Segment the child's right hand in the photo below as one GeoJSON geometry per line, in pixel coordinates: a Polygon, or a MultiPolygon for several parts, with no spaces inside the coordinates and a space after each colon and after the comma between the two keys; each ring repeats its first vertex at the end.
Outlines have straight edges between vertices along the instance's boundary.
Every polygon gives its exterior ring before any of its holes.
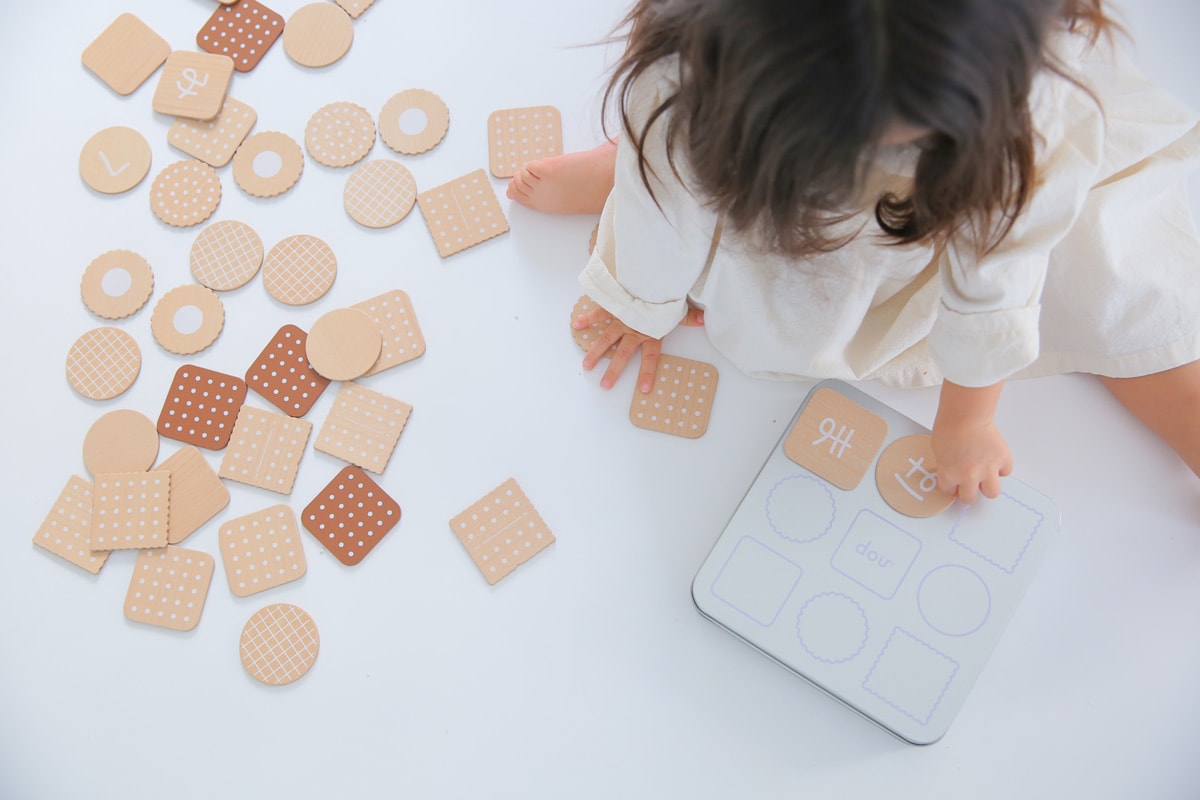
{"type": "MultiPolygon", "coordinates": [[[[598,306],[575,318],[571,325],[578,331],[608,319],[613,320],[600,334],[585,355],[582,365],[585,370],[592,370],[609,349],[616,345],[610,364],[599,384],[605,389],[611,388],[639,348],[642,352],[639,370],[638,387],[643,394],[651,390],[661,351],[662,340],[641,333],[631,328],[604,309],[598,306]]],[[[690,307],[680,324],[691,326],[703,326],[703,311],[690,307]]]]}

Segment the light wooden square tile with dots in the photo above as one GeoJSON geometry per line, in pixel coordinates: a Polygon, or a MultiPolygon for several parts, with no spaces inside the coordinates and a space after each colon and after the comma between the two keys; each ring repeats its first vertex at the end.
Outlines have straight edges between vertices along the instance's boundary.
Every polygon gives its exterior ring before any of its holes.
{"type": "Polygon", "coordinates": [[[33,543],[94,574],[98,573],[109,557],[109,551],[92,551],[89,546],[92,508],[92,483],[79,476],[72,476],[63,488],[50,511],[33,537],[33,543]]]}
{"type": "Polygon", "coordinates": [[[239,597],[245,597],[295,580],[305,575],[307,564],[294,511],[286,504],[279,504],[254,513],[229,520],[219,527],[219,543],[226,574],[231,591],[239,597]]]}
{"type": "Polygon", "coordinates": [[[352,306],[370,315],[382,333],[382,348],[379,358],[365,376],[370,376],[415,359],[426,353],[426,343],[409,295],[405,291],[396,289],[352,306]]]}
{"type": "Polygon", "coordinates": [[[449,521],[450,527],[463,545],[489,584],[493,585],[555,541],[554,535],[514,478],[510,478],[449,521]]]}
{"type": "Polygon", "coordinates": [[[499,178],[512,178],[526,162],[563,154],[561,113],[553,105],[496,110],[490,115],[488,121],[488,133],[490,156],[489,166],[492,174],[499,178]]]}
{"type": "Polygon", "coordinates": [[[178,116],[168,132],[168,141],[170,145],[187,154],[214,167],[220,168],[228,164],[257,121],[257,113],[252,107],[228,95],[216,117],[205,122],[178,116]]]}
{"type": "Polygon", "coordinates": [[[164,469],[147,472],[99,474],[95,476],[92,498],[92,518],[89,545],[92,550],[139,549],[158,548],[168,545],[170,496],[170,473],[164,469]]]}
{"type": "Polygon", "coordinates": [[[698,438],[706,432],[718,380],[718,371],[714,365],[664,354],[660,358],[651,390],[647,393],[642,393],[639,386],[635,386],[629,414],[631,422],[638,427],[688,438],[698,438]]]}
{"type": "Polygon", "coordinates": [[[214,558],[203,552],[170,545],[162,548],[141,551],[136,561],[124,605],[125,616],[132,621],[180,631],[189,631],[196,627],[203,609],[214,570],[214,558]]]}
{"type": "Polygon", "coordinates": [[[218,472],[221,477],[283,494],[290,494],[303,453],[312,428],[313,423],[244,405],[238,415],[231,438],[218,472]]]}
{"type": "Polygon", "coordinates": [[[352,382],[344,382],[330,412],[318,433],[314,448],[380,475],[386,467],[412,410],[411,405],[352,382]]]}
{"type": "Polygon", "coordinates": [[[419,194],[418,201],[422,214],[433,237],[440,256],[445,258],[509,231],[509,226],[486,172],[480,169],[452,181],[419,194]]]}

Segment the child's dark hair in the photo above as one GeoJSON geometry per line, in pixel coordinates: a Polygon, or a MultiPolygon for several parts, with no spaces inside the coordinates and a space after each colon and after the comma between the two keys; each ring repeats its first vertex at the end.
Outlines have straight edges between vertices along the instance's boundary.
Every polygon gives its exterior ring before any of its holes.
{"type": "Polygon", "coordinates": [[[1094,39],[1109,25],[1098,0],[639,0],[625,21],[629,27],[627,48],[608,87],[604,102],[620,101],[624,134],[640,151],[643,179],[650,188],[643,148],[646,130],[668,111],[666,137],[672,168],[680,151],[706,200],[737,230],[758,232],[772,248],[798,254],[830,249],[843,242],[829,234],[831,224],[844,218],[861,187],[865,162],[891,124],[901,121],[925,131],[911,195],[879,197],[874,210],[878,224],[896,242],[939,241],[964,229],[983,250],[996,246],[1025,206],[1034,185],[1034,137],[1028,103],[1031,84],[1041,68],[1056,69],[1047,55],[1047,39],[1055,27],[1086,28],[1094,39]],[[650,66],[671,55],[679,55],[679,90],[663,99],[637,131],[625,111],[630,87],[650,66]]]}

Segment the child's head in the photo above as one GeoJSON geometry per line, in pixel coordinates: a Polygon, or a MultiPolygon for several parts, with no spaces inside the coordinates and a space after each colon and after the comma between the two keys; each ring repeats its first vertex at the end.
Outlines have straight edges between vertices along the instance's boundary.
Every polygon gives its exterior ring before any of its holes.
{"type": "MultiPolygon", "coordinates": [[[[1046,42],[1054,26],[1099,19],[1099,0],[639,0],[632,13],[628,48],[610,88],[619,98],[651,63],[676,54],[680,60],[681,86],[650,119],[669,111],[668,135],[673,155],[682,152],[701,189],[738,230],[756,229],[787,252],[809,252],[836,244],[825,233],[828,223],[857,201],[865,163],[878,147],[914,139],[922,150],[911,197],[881,197],[875,209],[881,227],[901,242],[942,236],[970,223],[983,243],[1002,235],[1024,204],[1033,179],[1033,135],[1027,100],[1034,76],[1047,65],[1046,42]]],[[[640,142],[642,130],[630,130],[626,119],[626,134],[640,142]]]]}

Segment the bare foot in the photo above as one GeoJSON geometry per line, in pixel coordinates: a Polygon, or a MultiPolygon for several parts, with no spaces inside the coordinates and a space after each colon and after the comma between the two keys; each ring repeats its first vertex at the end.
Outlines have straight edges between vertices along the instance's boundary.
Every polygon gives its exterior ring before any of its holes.
{"type": "Polygon", "coordinates": [[[609,140],[592,149],[529,162],[510,181],[507,191],[507,197],[530,208],[547,213],[568,214],[600,214],[613,186],[617,147],[615,140],[609,140]]]}

